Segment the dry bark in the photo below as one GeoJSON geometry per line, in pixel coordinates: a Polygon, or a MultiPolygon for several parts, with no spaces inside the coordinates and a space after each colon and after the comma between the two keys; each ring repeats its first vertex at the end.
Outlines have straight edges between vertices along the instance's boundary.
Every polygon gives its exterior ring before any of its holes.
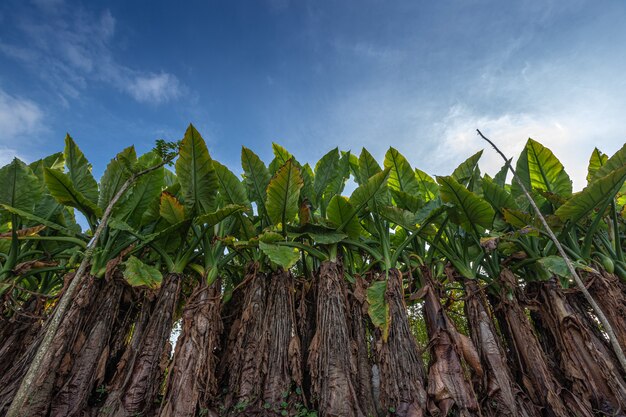
{"type": "Polygon", "coordinates": [[[353,291],[348,296],[352,316],[351,325],[351,336],[355,352],[357,364],[357,382],[356,386],[357,396],[361,402],[361,407],[368,417],[376,415],[376,409],[373,385],[372,360],[368,347],[367,325],[368,313],[368,308],[366,294],[366,282],[361,276],[355,276],[355,282],[353,291]]]}
{"type": "Polygon", "coordinates": [[[499,278],[500,285],[503,290],[499,297],[498,302],[494,302],[494,308],[499,319],[500,327],[507,340],[509,348],[511,352],[509,356],[513,359],[517,373],[517,379],[533,402],[543,408],[542,413],[548,417],[591,417],[593,414],[590,408],[577,397],[563,387],[550,368],[547,357],[543,350],[520,301],[521,297],[516,287],[516,279],[510,270],[503,269],[499,278]],[[508,291],[512,293],[510,299],[508,291]]]}
{"type": "Polygon", "coordinates": [[[548,336],[553,344],[553,350],[559,362],[559,368],[568,380],[570,390],[591,407],[607,415],[626,415],[626,385],[615,364],[600,340],[596,336],[578,316],[567,300],[558,283],[553,279],[532,286],[538,300],[537,310],[541,320],[540,325],[548,332],[548,336]]]}
{"type": "Polygon", "coordinates": [[[335,262],[324,261],[319,268],[317,280],[317,288],[316,331],[310,346],[308,361],[312,382],[311,391],[316,407],[321,417],[361,417],[365,415],[361,407],[358,394],[357,363],[355,344],[350,334],[351,320],[347,303],[347,293],[341,265],[335,262]]]}
{"type": "Polygon", "coordinates": [[[230,355],[226,358],[229,375],[229,395],[225,401],[225,406],[229,408],[236,404],[249,404],[261,398],[262,376],[262,347],[265,336],[265,320],[268,278],[265,274],[257,270],[256,266],[250,266],[245,278],[246,286],[243,305],[241,313],[241,317],[233,328],[236,332],[235,342],[230,355]]]}
{"type": "MultiPolygon", "coordinates": [[[[267,307],[265,317],[265,331],[262,348],[263,354],[263,372],[264,376],[262,400],[264,404],[278,405],[286,399],[285,393],[290,394],[292,383],[301,388],[302,383],[302,372],[301,365],[302,361],[300,340],[297,333],[297,327],[295,315],[294,290],[294,280],[290,272],[281,269],[271,274],[268,289],[267,307]]],[[[297,400],[302,401],[298,394],[294,394],[297,400]]]]}
{"type": "Polygon", "coordinates": [[[425,373],[419,349],[410,329],[404,295],[401,271],[392,268],[388,272],[387,289],[385,295],[385,300],[389,307],[389,313],[390,321],[388,337],[386,341],[381,333],[377,331],[376,352],[376,358],[380,372],[380,404],[385,410],[394,409],[396,415],[402,417],[420,417],[425,415],[427,399],[426,392],[424,388],[425,373]]]}
{"type": "Polygon", "coordinates": [[[217,355],[222,327],[222,321],[220,316],[221,298],[220,280],[216,280],[209,288],[204,278],[187,301],[183,314],[183,321],[182,330],[176,345],[175,354],[169,369],[166,393],[159,413],[159,417],[192,417],[202,410],[205,416],[217,416],[215,401],[219,392],[216,376],[217,355]]]}
{"type": "Polygon", "coordinates": [[[151,303],[146,303],[145,308],[140,315],[140,319],[133,338],[120,362],[106,401],[99,411],[100,416],[128,417],[137,415],[146,414],[152,411],[163,375],[163,358],[167,353],[173,320],[173,316],[180,290],[181,274],[172,273],[165,276],[159,293],[150,312],[146,312],[151,303]]]}
{"type": "Polygon", "coordinates": [[[508,416],[531,417],[540,416],[539,411],[516,383],[510,370],[508,363],[485,298],[476,281],[465,279],[464,283],[466,295],[465,306],[465,311],[471,338],[478,352],[483,370],[482,376],[475,373],[479,388],[481,408],[484,416],[508,416]]]}
{"type": "Polygon", "coordinates": [[[106,361],[109,355],[109,342],[112,330],[118,311],[120,298],[123,289],[122,284],[111,276],[98,293],[98,297],[94,301],[94,307],[88,320],[85,324],[71,349],[66,354],[58,379],[64,382],[53,398],[50,417],[81,416],[100,372],[98,368],[102,368],[101,364],[106,361]]]}
{"type": "Polygon", "coordinates": [[[428,389],[429,402],[428,407],[431,414],[437,416],[447,416],[450,412],[462,417],[481,416],[479,405],[472,387],[465,377],[464,371],[461,360],[463,356],[471,367],[472,366],[479,375],[483,372],[479,362],[475,347],[468,338],[458,333],[454,325],[449,319],[440,302],[440,298],[430,278],[430,272],[427,267],[422,269],[426,284],[420,291],[424,293],[424,314],[430,341],[431,360],[429,366],[428,389]]]}
{"type": "MultiPolygon", "coordinates": [[[[31,416],[47,415],[55,388],[58,388],[57,376],[67,368],[73,357],[71,348],[77,343],[81,344],[85,339],[84,331],[89,328],[89,320],[100,285],[103,280],[98,280],[90,276],[80,284],[73,302],[68,309],[53,338],[49,348],[45,353],[38,372],[35,376],[33,383],[34,390],[30,391],[23,406],[19,410],[21,414],[31,416]]],[[[4,415],[5,409],[12,400],[34,356],[46,330],[46,326],[43,326],[36,340],[15,364],[0,382],[0,415],[4,415]]]]}
{"type": "Polygon", "coordinates": [[[591,294],[604,312],[612,326],[621,347],[626,351],[626,294],[622,285],[618,277],[605,271],[601,271],[601,274],[588,274],[587,285],[591,294]]]}
{"type": "Polygon", "coordinates": [[[10,318],[0,315],[0,380],[4,375],[4,373],[10,370],[13,365],[34,341],[41,328],[44,301],[36,296],[31,296],[10,318]]]}

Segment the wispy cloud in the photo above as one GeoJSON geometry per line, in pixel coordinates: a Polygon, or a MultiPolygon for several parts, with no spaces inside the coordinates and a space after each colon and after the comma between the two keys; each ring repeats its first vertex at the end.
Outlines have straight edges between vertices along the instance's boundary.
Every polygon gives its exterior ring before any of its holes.
{"type": "Polygon", "coordinates": [[[128,94],[139,102],[158,104],[179,98],[184,87],[175,75],[162,71],[151,71],[132,68],[117,61],[113,51],[116,20],[109,10],[96,14],[84,9],[66,6],[61,0],[37,0],[30,13],[22,13],[14,17],[17,38],[0,39],[0,52],[20,62],[27,68],[58,91],[62,96],[77,98],[91,83],[104,83],[128,94]]]}
{"type": "Polygon", "coordinates": [[[43,130],[43,112],[37,103],[28,99],[11,95],[0,89],[0,144],[6,144],[15,143],[20,139],[39,132],[43,130]]]}
{"type": "Polygon", "coordinates": [[[26,159],[15,147],[16,144],[27,145],[33,143],[32,137],[45,130],[44,124],[44,113],[37,103],[27,98],[11,95],[0,89],[0,166],[3,166],[11,161],[15,157],[22,159],[26,159]]]}

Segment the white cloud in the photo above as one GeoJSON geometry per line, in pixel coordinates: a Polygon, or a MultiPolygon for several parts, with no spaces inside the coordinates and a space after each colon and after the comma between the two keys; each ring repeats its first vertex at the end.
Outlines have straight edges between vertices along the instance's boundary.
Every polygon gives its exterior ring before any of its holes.
{"type": "Polygon", "coordinates": [[[83,9],[67,6],[62,1],[52,0],[39,0],[35,3],[40,7],[30,15],[22,15],[15,18],[17,32],[25,38],[20,42],[11,43],[0,39],[0,52],[20,62],[66,97],[78,97],[91,83],[104,83],[128,94],[138,101],[158,104],[179,98],[183,87],[175,75],[162,71],[158,73],[132,68],[117,61],[113,52],[113,43],[117,21],[107,9],[98,16],[83,9]]]}
{"type": "Polygon", "coordinates": [[[503,166],[504,161],[489,145],[477,136],[477,128],[497,145],[507,157],[516,159],[521,152],[528,138],[532,138],[550,149],[560,160],[573,182],[574,190],[581,190],[586,184],[586,179],[588,160],[594,145],[610,155],[617,150],[619,144],[608,141],[604,138],[619,136],[619,126],[610,123],[599,113],[590,113],[574,107],[551,113],[506,113],[492,117],[476,114],[463,105],[455,105],[450,110],[448,115],[439,126],[442,139],[436,153],[439,157],[436,166],[437,171],[448,174],[458,164],[481,148],[485,148],[480,164],[483,170],[493,175],[503,166]]]}
{"type": "Polygon", "coordinates": [[[164,73],[153,74],[138,76],[132,83],[128,84],[128,91],[137,101],[151,103],[162,103],[179,97],[181,93],[178,79],[170,74],[164,73]]]}
{"type": "MultiPolygon", "coordinates": [[[[43,112],[37,104],[31,100],[24,98],[10,95],[0,89],[0,144],[10,144],[13,146],[24,138],[35,133],[40,132],[43,128],[43,112]]],[[[6,149],[1,152],[3,158],[7,153],[14,152],[12,149],[6,149]]]]}

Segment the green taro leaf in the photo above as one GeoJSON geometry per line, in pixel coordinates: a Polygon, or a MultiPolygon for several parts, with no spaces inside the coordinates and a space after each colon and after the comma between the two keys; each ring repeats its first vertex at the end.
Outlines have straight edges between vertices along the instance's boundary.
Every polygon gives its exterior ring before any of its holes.
{"type": "Polygon", "coordinates": [[[467,185],[476,172],[478,168],[478,162],[482,155],[483,151],[481,150],[460,164],[453,172],[451,176],[459,183],[467,186],[467,185]]]}
{"type": "Polygon", "coordinates": [[[239,205],[248,207],[250,204],[245,187],[239,180],[227,167],[216,161],[212,161],[218,181],[220,193],[227,204],[239,205]]]}
{"type": "Polygon", "coordinates": [[[40,181],[30,168],[23,162],[16,158],[11,162],[0,169],[0,204],[4,204],[25,211],[32,212],[35,206],[42,194],[42,187],[40,181]]]}
{"type": "Polygon", "coordinates": [[[493,218],[495,214],[494,210],[489,203],[459,184],[452,176],[447,177],[437,177],[440,187],[440,193],[443,202],[454,204],[455,208],[452,212],[451,218],[455,223],[460,224],[467,232],[472,232],[474,224],[487,228],[491,226],[493,218]]]}
{"type": "Polygon", "coordinates": [[[203,224],[207,226],[207,227],[211,227],[219,223],[231,215],[242,211],[246,208],[244,206],[236,205],[228,205],[213,212],[199,216],[194,220],[198,224],[203,224]]]}
{"type": "Polygon", "coordinates": [[[386,281],[375,281],[368,287],[367,291],[368,313],[374,325],[382,331],[384,341],[388,340],[391,319],[389,306],[385,299],[386,287],[386,281]]]}
{"type": "Polygon", "coordinates": [[[95,206],[98,202],[98,185],[91,172],[92,168],[82,152],[73,140],[68,134],[65,139],[65,148],[64,152],[65,160],[65,164],[68,170],[67,174],[74,188],[95,206]]]}
{"type": "Polygon", "coordinates": [[[191,215],[197,214],[201,214],[212,211],[214,208],[218,183],[217,177],[205,142],[193,125],[190,125],[186,131],[180,147],[179,157],[175,166],[176,172],[181,188],[185,207],[187,208],[191,215]]]}
{"type": "Polygon", "coordinates": [[[167,192],[163,192],[161,195],[159,212],[161,217],[163,217],[167,222],[171,224],[175,224],[181,222],[185,219],[185,211],[184,206],[180,203],[176,197],[167,192]]]}
{"type": "Polygon", "coordinates": [[[595,180],[580,192],[575,194],[564,204],[558,208],[555,214],[563,220],[569,220],[575,223],[582,218],[589,214],[602,203],[613,199],[624,183],[626,179],[626,165],[603,177],[595,180]]]}
{"type": "Polygon", "coordinates": [[[595,178],[595,174],[603,165],[605,165],[608,159],[608,156],[602,153],[598,148],[594,148],[594,149],[590,157],[588,168],[588,173],[586,178],[589,185],[595,178]]]}
{"type": "Polygon", "coordinates": [[[411,212],[417,212],[424,205],[424,201],[417,195],[407,193],[402,191],[396,190],[391,190],[392,196],[393,194],[393,199],[397,206],[402,209],[407,210],[411,212]]]}
{"type": "MultiPolygon", "coordinates": [[[[113,215],[137,228],[142,224],[146,214],[154,204],[159,208],[159,201],[164,184],[164,168],[161,167],[153,171],[140,177],[126,193],[115,209],[113,215]]],[[[138,160],[138,164],[146,166],[153,166],[162,160],[155,152],[151,151],[141,156],[138,160]]]]}
{"type": "Polygon", "coordinates": [[[51,195],[61,204],[79,209],[88,219],[98,218],[101,214],[101,210],[96,204],[87,198],[75,188],[69,176],[61,171],[54,169],[44,168],[44,181],[51,195]]]}
{"type": "Polygon", "coordinates": [[[505,187],[506,179],[509,171],[509,167],[510,161],[502,167],[494,177],[493,182],[497,185],[501,187],[505,187]]]}
{"type": "Polygon", "coordinates": [[[275,174],[278,169],[284,165],[287,161],[291,159],[294,165],[299,168],[300,164],[296,161],[292,154],[280,145],[276,143],[272,143],[272,149],[275,157],[271,162],[269,168],[270,174],[275,174]]]}
{"type": "Polygon", "coordinates": [[[301,199],[306,198],[311,202],[315,201],[314,191],[314,187],[315,175],[310,165],[307,163],[300,167],[300,172],[303,179],[303,187],[301,190],[301,199]]]}
{"type": "Polygon", "coordinates": [[[419,190],[419,185],[414,172],[410,165],[404,156],[399,153],[396,149],[390,147],[385,156],[384,163],[384,167],[390,170],[388,185],[391,190],[395,190],[407,193],[411,195],[417,194],[419,190]]]}
{"type": "Polygon", "coordinates": [[[365,183],[374,175],[383,171],[375,158],[371,155],[367,149],[363,148],[359,157],[358,163],[359,165],[359,174],[358,179],[360,179],[359,185],[363,185],[365,183]]]}
{"type": "Polygon", "coordinates": [[[425,200],[429,201],[437,197],[438,193],[439,187],[432,177],[431,177],[423,171],[415,167],[415,175],[417,179],[419,187],[419,191],[425,200]]]}
{"type": "Polygon", "coordinates": [[[351,195],[349,201],[354,208],[356,214],[360,213],[375,196],[385,188],[390,174],[390,169],[386,168],[385,170],[376,174],[369,178],[367,182],[355,189],[351,195]]]}
{"type": "Polygon", "coordinates": [[[160,287],[162,280],[162,275],[157,268],[147,265],[134,256],[130,256],[128,260],[124,262],[125,268],[123,274],[124,278],[131,286],[136,287],[145,286],[152,289],[156,289],[160,287]]]}
{"type": "Polygon", "coordinates": [[[337,174],[332,177],[332,179],[326,188],[324,192],[324,202],[328,202],[334,195],[338,195],[342,193],[344,189],[346,181],[349,177],[350,173],[350,154],[349,152],[343,153],[339,161],[337,174]]]}
{"type": "Polygon", "coordinates": [[[134,146],[130,146],[117,154],[117,156],[110,161],[100,181],[100,193],[98,203],[99,208],[104,211],[111,200],[123,185],[130,177],[131,173],[126,167],[124,162],[121,162],[122,159],[135,163],[137,158],[134,146]]]}
{"type": "Polygon", "coordinates": [[[289,159],[276,173],[270,181],[267,190],[267,198],[265,204],[269,218],[276,225],[281,224],[284,231],[287,223],[294,219],[298,211],[298,198],[303,185],[303,181],[298,168],[294,164],[293,160],[289,159]]]}
{"type": "Polygon", "coordinates": [[[266,211],[265,206],[266,194],[266,190],[271,178],[269,171],[264,164],[256,154],[246,147],[242,147],[241,160],[242,167],[244,171],[243,177],[248,193],[249,199],[257,204],[257,206],[261,215],[265,215],[266,211]]]}
{"type": "Polygon", "coordinates": [[[53,154],[29,164],[29,166],[42,183],[43,183],[44,179],[44,168],[48,168],[55,169],[63,171],[65,164],[64,156],[62,152],[57,153],[53,154]]]}
{"type": "Polygon", "coordinates": [[[285,246],[281,246],[277,244],[266,243],[262,241],[259,242],[259,247],[264,254],[268,256],[271,261],[279,265],[285,269],[291,268],[298,261],[300,257],[299,251],[297,249],[285,246]]]}
{"type": "Polygon", "coordinates": [[[343,231],[351,237],[355,238],[359,236],[361,232],[361,228],[359,223],[353,206],[351,205],[346,197],[339,195],[335,195],[330,201],[326,211],[327,213],[328,220],[338,227],[341,227],[340,231],[343,231]]]}
{"type": "Polygon", "coordinates": [[[335,176],[340,174],[338,170],[339,162],[339,153],[338,148],[334,148],[320,159],[315,166],[315,177],[313,185],[315,196],[314,202],[317,204],[320,200],[324,192],[334,177],[335,176]]]}
{"type": "Polygon", "coordinates": [[[513,209],[517,209],[518,206],[511,194],[503,187],[498,184],[487,175],[484,175],[482,182],[483,196],[494,208],[500,212],[505,208],[513,209]]]}
{"type": "Polygon", "coordinates": [[[508,209],[504,208],[502,211],[503,215],[505,221],[516,228],[521,229],[527,226],[532,226],[534,223],[532,217],[527,213],[523,212],[519,210],[512,209],[508,209]]]}
{"type": "MultiPolygon", "coordinates": [[[[517,162],[516,169],[517,177],[530,192],[533,189],[540,191],[545,191],[559,195],[566,198],[572,195],[572,183],[569,177],[565,171],[562,164],[550,150],[532,139],[528,139],[527,143],[517,162]]],[[[513,181],[512,190],[513,195],[518,196],[523,194],[517,182],[513,181]]]]}
{"type": "Polygon", "coordinates": [[[613,171],[622,167],[626,164],[626,144],[613,155],[595,172],[594,179],[600,178],[604,177],[613,171]]]}
{"type": "Polygon", "coordinates": [[[416,230],[417,216],[411,212],[394,206],[384,206],[379,208],[379,214],[390,222],[412,231],[416,230]]]}

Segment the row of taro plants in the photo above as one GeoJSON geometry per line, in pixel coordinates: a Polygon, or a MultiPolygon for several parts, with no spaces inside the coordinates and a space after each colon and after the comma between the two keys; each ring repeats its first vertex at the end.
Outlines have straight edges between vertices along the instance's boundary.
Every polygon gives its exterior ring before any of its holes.
{"type": "MultiPolygon", "coordinates": [[[[569,271],[517,183],[507,184],[507,166],[493,178],[478,171],[479,151],[448,175],[434,178],[411,166],[397,150],[389,148],[382,167],[365,148],[357,155],[334,148],[311,168],[275,143],[269,167],[248,148],[241,149],[242,179],[211,157],[200,134],[191,125],[178,144],[159,142],[154,150],[138,157],[132,146],[122,151],[109,163],[99,184],[92,175],[90,163],[68,135],[64,151],[28,165],[17,159],[0,169],[0,416],[315,416],[326,417],[411,416],[626,416],[626,376],[594,311],[573,283],[569,271]],[[87,231],[76,224],[77,211],[84,217],[87,231]],[[350,197],[342,195],[350,180],[350,197]],[[15,395],[27,386],[25,398],[15,395]],[[176,160],[173,171],[164,163],[176,160]]],[[[610,158],[595,149],[590,158],[586,188],[577,194],[557,157],[539,143],[530,139],[516,162],[517,178],[529,191],[612,326],[621,349],[626,349],[626,264],[624,260],[626,145],[610,158]]]]}

